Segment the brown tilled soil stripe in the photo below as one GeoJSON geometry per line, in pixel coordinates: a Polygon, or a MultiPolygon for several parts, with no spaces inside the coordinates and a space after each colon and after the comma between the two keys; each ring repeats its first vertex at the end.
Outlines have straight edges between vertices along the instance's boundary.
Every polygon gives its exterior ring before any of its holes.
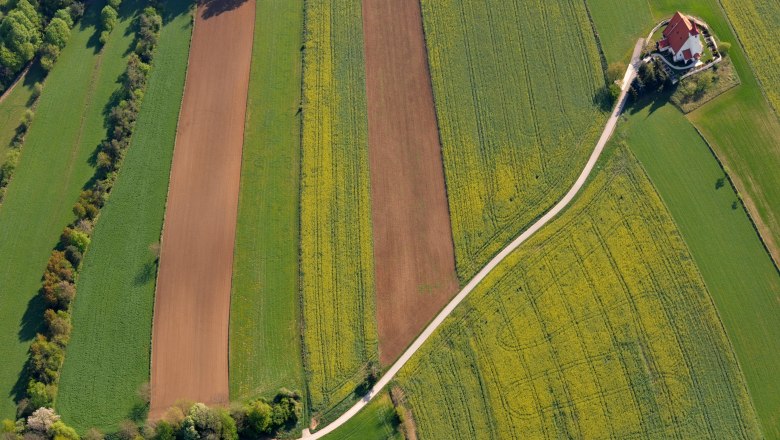
{"type": "Polygon", "coordinates": [[[438,131],[427,61],[419,0],[362,0],[365,48],[373,228],[376,274],[377,310],[381,363],[387,364],[396,359],[413,339],[458,290],[454,264],[454,253],[438,131]]]}
{"type": "Polygon", "coordinates": [[[212,404],[228,403],[228,328],[232,266],[244,124],[255,13],[255,0],[206,0],[199,3],[193,35],[184,95],[179,120],[164,227],[153,323],[150,418],[156,419],[162,416],[167,408],[181,398],[212,404]]]}

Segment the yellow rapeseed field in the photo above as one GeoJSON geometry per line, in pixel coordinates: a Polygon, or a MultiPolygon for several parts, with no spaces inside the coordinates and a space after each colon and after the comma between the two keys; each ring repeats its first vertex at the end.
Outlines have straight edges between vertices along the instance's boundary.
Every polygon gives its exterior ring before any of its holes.
{"type": "Polygon", "coordinates": [[[741,372],[703,281],[668,211],[632,155],[619,148],[589,184],[575,205],[512,255],[468,299],[401,372],[399,380],[412,407],[421,439],[516,438],[711,438],[748,439],[760,437],[757,421],[741,372]]]}
{"type": "Polygon", "coordinates": [[[372,242],[364,69],[360,2],[345,0],[308,0],[306,4],[306,34],[304,66],[301,208],[301,279],[305,356],[310,402],[315,413],[329,408],[350,396],[362,379],[365,365],[378,357],[375,315],[372,242]]]}
{"type": "Polygon", "coordinates": [[[517,234],[556,202],[574,181],[593,145],[606,117],[594,102],[597,91],[605,85],[602,66],[592,28],[582,1],[525,0],[521,1],[489,0],[482,1],[422,0],[422,8],[441,138],[459,278],[463,281],[470,279],[486,262],[517,234]]]}
{"type": "Polygon", "coordinates": [[[780,3],[775,0],[719,0],[733,26],[750,60],[754,71],[762,85],[764,92],[776,112],[780,112],[780,71],[777,67],[777,62],[780,57],[780,39],[778,39],[778,29],[780,25],[780,3]]]}

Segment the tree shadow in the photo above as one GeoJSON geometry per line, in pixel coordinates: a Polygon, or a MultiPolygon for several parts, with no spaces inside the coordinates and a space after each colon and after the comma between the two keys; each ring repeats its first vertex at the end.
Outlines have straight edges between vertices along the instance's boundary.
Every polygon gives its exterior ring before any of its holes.
{"type": "Polygon", "coordinates": [[[38,291],[35,296],[30,299],[24,314],[21,319],[18,334],[19,342],[26,342],[31,341],[42,328],[42,319],[46,306],[45,301],[38,291]]]}
{"type": "Polygon", "coordinates": [[[203,9],[202,18],[207,19],[238,8],[248,0],[199,0],[199,6],[203,9]]]}
{"type": "Polygon", "coordinates": [[[134,284],[137,286],[141,286],[146,284],[155,279],[157,271],[157,266],[156,261],[151,261],[146,263],[136,275],[134,279],[134,284]]]}
{"type": "Polygon", "coordinates": [[[645,91],[640,95],[630,94],[626,107],[627,112],[632,115],[643,111],[649,107],[648,113],[648,117],[656,111],[670,102],[671,95],[674,93],[675,87],[666,86],[658,90],[652,91],[645,91]]]}
{"type": "Polygon", "coordinates": [[[165,25],[181,15],[189,13],[192,9],[192,6],[196,3],[192,0],[168,0],[170,1],[161,2],[158,7],[158,12],[161,16],[165,25]]]}
{"type": "Polygon", "coordinates": [[[27,388],[30,380],[29,369],[29,365],[30,361],[28,356],[28,358],[23,365],[22,369],[18,375],[17,380],[10,392],[9,395],[12,399],[17,405],[24,399],[27,398],[27,388]]]}

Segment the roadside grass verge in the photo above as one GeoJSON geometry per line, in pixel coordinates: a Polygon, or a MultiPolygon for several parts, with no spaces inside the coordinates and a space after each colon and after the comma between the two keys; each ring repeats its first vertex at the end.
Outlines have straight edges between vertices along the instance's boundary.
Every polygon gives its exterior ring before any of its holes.
{"type": "Polygon", "coordinates": [[[230,327],[230,395],[232,400],[245,400],[259,396],[271,397],[281,388],[306,391],[302,359],[299,299],[299,196],[301,140],[300,127],[301,73],[304,5],[302,0],[258,0],[244,140],[231,300],[230,327]]]}
{"type": "MultiPolygon", "coordinates": [[[[0,367],[0,418],[13,418],[15,414],[15,400],[23,393],[27,382],[23,376],[25,362],[30,342],[40,328],[44,305],[37,293],[40,286],[40,278],[62,230],[74,217],[72,209],[82,189],[94,172],[90,162],[96,148],[105,134],[103,112],[117,86],[116,81],[125,68],[124,56],[132,38],[129,28],[132,20],[125,11],[103,51],[98,51],[96,26],[104,2],[93,2],[88,6],[85,16],[72,30],[71,38],[47,79],[46,91],[39,100],[35,118],[27,134],[21,160],[0,210],[0,305],[0,359],[4,359],[0,367]]],[[[134,2],[128,0],[126,11],[134,2]]]]}
{"type": "Polygon", "coordinates": [[[422,12],[439,125],[459,280],[463,283],[468,280],[511,239],[560,199],[576,178],[602,128],[607,114],[600,109],[596,98],[605,86],[602,63],[584,3],[575,1],[555,2],[539,0],[516,2],[493,0],[482,2],[445,2],[423,0],[422,12]]]}
{"type": "Polygon", "coordinates": [[[301,296],[303,315],[303,338],[309,407],[315,418],[322,412],[357,397],[353,393],[366,376],[364,370],[369,362],[378,359],[371,218],[364,62],[362,35],[361,3],[347,0],[311,0],[306,2],[305,31],[301,181],[301,256],[301,296]]]}
{"type": "Polygon", "coordinates": [[[324,437],[325,440],[403,440],[404,438],[398,429],[399,423],[394,405],[387,392],[383,392],[382,394],[374,398],[371,403],[347,423],[332,433],[324,437]]]}
{"type": "Polygon", "coordinates": [[[667,105],[652,112],[648,107],[630,116],[627,123],[619,129],[621,136],[640,160],[675,220],[699,268],[739,359],[757,412],[763,423],[764,433],[768,438],[780,438],[780,396],[775,391],[780,388],[780,309],[780,277],[722,169],[701,137],[677,109],[667,105]]]}
{"type": "Polygon", "coordinates": [[[704,437],[755,438],[761,435],[739,366],[702,279],[668,211],[633,156],[623,148],[611,148],[596,175],[573,206],[500,264],[401,371],[399,382],[414,413],[420,438],[688,438],[704,437]]]}
{"type": "Polygon", "coordinates": [[[82,433],[95,426],[105,432],[115,430],[123,419],[145,417],[146,403],[138,394],[139,387],[149,380],[150,349],[154,291],[157,269],[157,258],[150,246],[159,242],[163,220],[171,162],[188,58],[191,31],[190,0],[167,1],[162,13],[166,20],[161,32],[156,54],[133,138],[109,201],[102,210],[89,250],[84,259],[77,285],[78,295],[73,307],[73,334],[67,349],[56,407],[66,422],[82,433]]]}
{"type": "Polygon", "coordinates": [[[7,95],[0,105],[0,164],[4,162],[7,151],[15,135],[21,119],[25,112],[28,108],[33,96],[35,83],[43,80],[45,74],[36,61],[15,88],[7,95]]]}

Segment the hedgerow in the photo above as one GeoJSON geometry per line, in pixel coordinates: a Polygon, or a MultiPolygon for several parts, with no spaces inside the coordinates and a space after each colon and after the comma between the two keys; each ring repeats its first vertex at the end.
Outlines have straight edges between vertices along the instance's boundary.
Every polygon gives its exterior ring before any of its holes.
{"type": "Polygon", "coordinates": [[[149,7],[139,17],[139,30],[137,34],[136,52],[130,56],[116,103],[108,115],[109,127],[107,137],[100,145],[95,175],[90,186],[83,191],[73,209],[76,219],[63,230],[57,245],[52,252],[44,274],[40,294],[44,300],[47,308],[44,314],[44,331],[37,335],[30,347],[27,371],[29,378],[26,397],[19,402],[19,414],[24,417],[40,407],[51,406],[56,398],[60,372],[64,358],[64,350],[69,340],[72,327],[71,320],[71,305],[76,293],[75,284],[83,255],[88,250],[93,227],[99,216],[100,210],[106,203],[132,134],[149,71],[149,65],[141,60],[142,56],[150,63],[155,48],[162,21],[156,9],[149,7]]]}

